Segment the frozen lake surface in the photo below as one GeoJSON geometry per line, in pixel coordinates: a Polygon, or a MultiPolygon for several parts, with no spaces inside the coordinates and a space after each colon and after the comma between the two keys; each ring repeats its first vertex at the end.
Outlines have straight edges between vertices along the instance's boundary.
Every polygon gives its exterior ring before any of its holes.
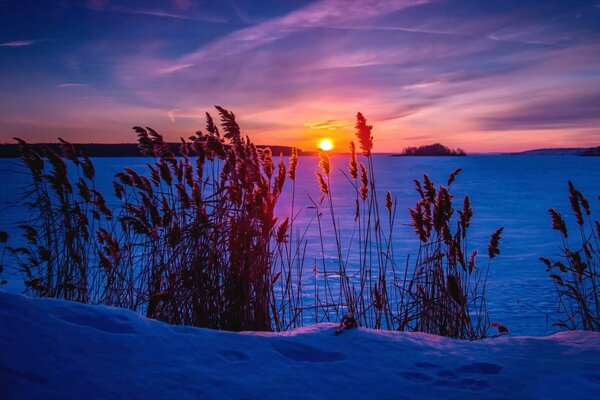
{"type": "MultiPolygon", "coordinates": [[[[481,266],[485,261],[490,234],[501,225],[505,227],[500,247],[501,253],[492,263],[487,292],[490,318],[508,326],[513,334],[546,335],[555,332],[546,314],[554,315],[554,295],[551,281],[538,257],[558,255],[560,239],[557,232],[552,230],[547,210],[551,207],[561,211],[570,227],[575,223],[568,202],[567,181],[572,180],[577,188],[589,199],[592,209],[592,217],[599,218],[600,212],[597,197],[600,193],[600,157],[550,156],[479,156],[457,157],[396,157],[380,155],[374,157],[377,184],[382,202],[386,190],[390,190],[398,202],[394,248],[397,263],[403,266],[407,256],[414,260],[418,247],[418,241],[409,224],[408,208],[413,206],[418,197],[414,189],[413,179],[421,179],[424,172],[437,184],[445,184],[449,174],[457,168],[464,169],[452,186],[458,201],[454,208],[460,207],[462,195],[469,194],[474,211],[469,236],[469,249],[478,249],[481,255],[478,260],[481,266]]],[[[28,181],[18,160],[4,158],[0,163],[3,178],[0,182],[0,230],[15,232],[15,224],[27,217],[27,212],[20,202],[21,189],[28,181]]],[[[346,156],[334,156],[333,163],[332,190],[336,207],[336,215],[342,223],[342,236],[347,240],[353,227],[354,213],[354,192],[340,170],[346,170],[347,160],[346,156]]],[[[298,227],[306,226],[314,216],[314,210],[308,209],[310,203],[307,194],[318,200],[320,196],[313,173],[318,170],[316,157],[300,157],[296,194],[296,210],[302,207],[297,223],[298,227]]],[[[146,158],[98,158],[93,160],[97,171],[99,187],[109,199],[112,192],[112,176],[127,166],[139,171],[145,171],[146,158]]],[[[315,262],[319,265],[321,255],[318,243],[318,231],[314,225],[308,232],[307,239],[309,244],[305,264],[310,269],[315,262]]],[[[291,193],[289,182],[279,203],[279,215],[288,215],[291,193]]],[[[326,240],[326,261],[334,266],[336,258],[333,240],[326,240]]],[[[7,289],[15,291],[19,290],[18,280],[12,278],[7,289]]]]}

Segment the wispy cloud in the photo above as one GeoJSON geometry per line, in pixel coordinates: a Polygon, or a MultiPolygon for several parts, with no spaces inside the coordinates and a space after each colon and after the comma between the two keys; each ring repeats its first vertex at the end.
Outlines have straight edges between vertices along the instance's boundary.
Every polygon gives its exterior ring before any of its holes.
{"type": "Polygon", "coordinates": [[[316,2],[299,10],[278,18],[247,28],[238,30],[202,48],[179,59],[174,68],[164,67],[158,70],[161,74],[165,71],[176,72],[182,68],[176,68],[181,65],[188,67],[204,60],[208,57],[216,57],[220,58],[233,55],[263,46],[302,31],[344,23],[357,19],[372,18],[408,7],[429,2],[429,0],[368,0],[358,1],[327,0],[316,2]]]}
{"type": "Polygon", "coordinates": [[[171,121],[172,122],[176,122],[175,115],[175,113],[181,111],[178,109],[172,109],[174,110],[169,110],[167,113],[168,116],[171,121]]]}
{"type": "Polygon", "coordinates": [[[18,41],[12,41],[8,42],[0,43],[0,47],[25,47],[30,46],[38,42],[39,41],[31,40],[22,40],[18,41]]]}
{"type": "Polygon", "coordinates": [[[75,88],[86,87],[90,86],[90,84],[78,83],[63,83],[56,86],[59,88],[75,88]]]}
{"type": "Polygon", "coordinates": [[[102,0],[95,0],[87,2],[87,8],[95,11],[104,12],[109,12],[136,15],[149,16],[192,21],[218,23],[224,23],[228,20],[221,16],[206,11],[201,9],[195,10],[191,10],[194,4],[186,1],[174,1],[172,4],[177,11],[186,10],[185,14],[178,12],[174,12],[169,9],[128,7],[110,3],[102,0]]]}
{"type": "Polygon", "coordinates": [[[228,21],[226,19],[215,15],[203,13],[204,14],[194,14],[190,15],[180,14],[157,10],[134,9],[130,9],[118,7],[111,7],[109,11],[121,13],[143,15],[158,17],[163,18],[171,18],[183,20],[206,22],[219,23],[224,23],[228,21]]]}
{"type": "MultiPolygon", "coordinates": [[[[510,106],[503,110],[499,110],[480,120],[484,129],[493,130],[530,130],[576,128],[586,123],[600,125],[600,94],[591,92],[570,94],[541,92],[537,96],[520,101],[512,102],[510,106]]],[[[595,83],[600,84],[600,80],[595,83]]]]}
{"type": "Polygon", "coordinates": [[[345,128],[353,125],[353,121],[343,120],[328,120],[326,121],[310,123],[307,125],[312,129],[320,129],[331,130],[341,128],[345,128]]]}

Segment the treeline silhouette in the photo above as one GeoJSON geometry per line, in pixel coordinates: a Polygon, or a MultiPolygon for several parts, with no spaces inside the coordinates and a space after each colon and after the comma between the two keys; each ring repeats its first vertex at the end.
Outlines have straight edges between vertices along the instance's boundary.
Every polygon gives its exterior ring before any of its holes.
{"type": "Polygon", "coordinates": [[[403,151],[401,155],[408,156],[464,156],[466,155],[465,151],[459,148],[454,150],[447,147],[439,143],[438,143],[416,147],[406,147],[403,151]]]}
{"type": "MultiPolygon", "coordinates": [[[[90,157],[144,157],[145,155],[141,153],[137,143],[104,144],[92,143],[86,143],[82,144],[73,144],[75,151],[79,154],[85,154],[90,157]]],[[[0,144],[0,158],[16,158],[20,156],[19,148],[17,144],[0,144]]],[[[42,153],[44,147],[51,149],[55,152],[59,152],[60,148],[60,143],[38,143],[29,145],[34,152],[42,153]]],[[[291,147],[283,146],[260,146],[259,144],[258,149],[269,147],[276,156],[282,153],[287,156],[291,154],[291,147]]],[[[167,143],[171,152],[177,154],[182,143],[167,143]]],[[[300,154],[303,151],[297,150],[300,154]]]]}

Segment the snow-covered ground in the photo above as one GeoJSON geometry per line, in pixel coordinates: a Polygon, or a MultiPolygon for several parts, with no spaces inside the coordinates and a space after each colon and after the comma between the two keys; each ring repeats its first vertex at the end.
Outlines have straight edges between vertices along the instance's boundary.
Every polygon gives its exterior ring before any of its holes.
{"type": "Polygon", "coordinates": [[[0,399],[113,399],[120,398],[227,399],[306,399],[310,398],[341,399],[367,398],[380,399],[597,399],[600,392],[600,333],[584,332],[566,332],[547,337],[506,337],[474,342],[459,341],[425,334],[388,332],[356,329],[334,336],[335,326],[331,324],[316,325],[283,334],[269,333],[234,333],[187,327],[177,327],[146,319],[126,310],[47,299],[34,299],[0,291],[0,399]]]}

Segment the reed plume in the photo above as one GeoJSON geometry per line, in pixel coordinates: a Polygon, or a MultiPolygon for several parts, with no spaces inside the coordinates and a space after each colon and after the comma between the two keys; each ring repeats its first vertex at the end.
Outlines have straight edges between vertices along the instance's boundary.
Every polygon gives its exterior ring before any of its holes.
{"type": "Polygon", "coordinates": [[[356,180],[358,177],[358,168],[356,154],[356,150],[354,142],[350,141],[350,156],[348,168],[349,173],[352,178],[356,180]]]}
{"type": "Polygon", "coordinates": [[[387,191],[386,194],[385,206],[389,213],[393,212],[392,211],[392,196],[390,191],[387,191]]]}
{"type": "Polygon", "coordinates": [[[329,176],[331,172],[331,162],[329,156],[325,151],[321,150],[320,149],[319,156],[319,161],[318,165],[321,170],[323,174],[329,176]]]}
{"type": "Polygon", "coordinates": [[[367,170],[362,162],[359,163],[360,173],[360,178],[361,184],[359,189],[360,197],[361,197],[363,201],[367,200],[369,189],[369,182],[367,170]]]}
{"type": "Polygon", "coordinates": [[[551,217],[552,223],[552,227],[554,230],[558,230],[562,235],[564,238],[568,238],[568,234],[565,222],[564,221],[561,214],[552,208],[551,207],[548,211],[551,217]]]}
{"type": "Polygon", "coordinates": [[[357,131],[356,133],[359,141],[359,144],[364,156],[368,157],[372,156],[371,155],[373,144],[373,137],[371,132],[373,127],[372,125],[368,125],[366,120],[360,111],[357,115],[357,121],[355,126],[357,131]]]}
{"type": "Polygon", "coordinates": [[[499,245],[500,237],[504,229],[502,226],[501,228],[497,229],[491,236],[490,245],[489,243],[488,250],[488,255],[491,261],[494,257],[500,254],[499,247],[499,245]]]}
{"type": "Polygon", "coordinates": [[[329,193],[328,185],[327,184],[324,179],[322,174],[318,172],[314,174],[317,176],[318,185],[320,190],[324,195],[328,195],[329,193]]]}
{"type": "Polygon", "coordinates": [[[289,158],[288,175],[289,177],[293,182],[296,178],[296,173],[298,165],[298,151],[296,147],[292,147],[291,154],[289,158]]]}

